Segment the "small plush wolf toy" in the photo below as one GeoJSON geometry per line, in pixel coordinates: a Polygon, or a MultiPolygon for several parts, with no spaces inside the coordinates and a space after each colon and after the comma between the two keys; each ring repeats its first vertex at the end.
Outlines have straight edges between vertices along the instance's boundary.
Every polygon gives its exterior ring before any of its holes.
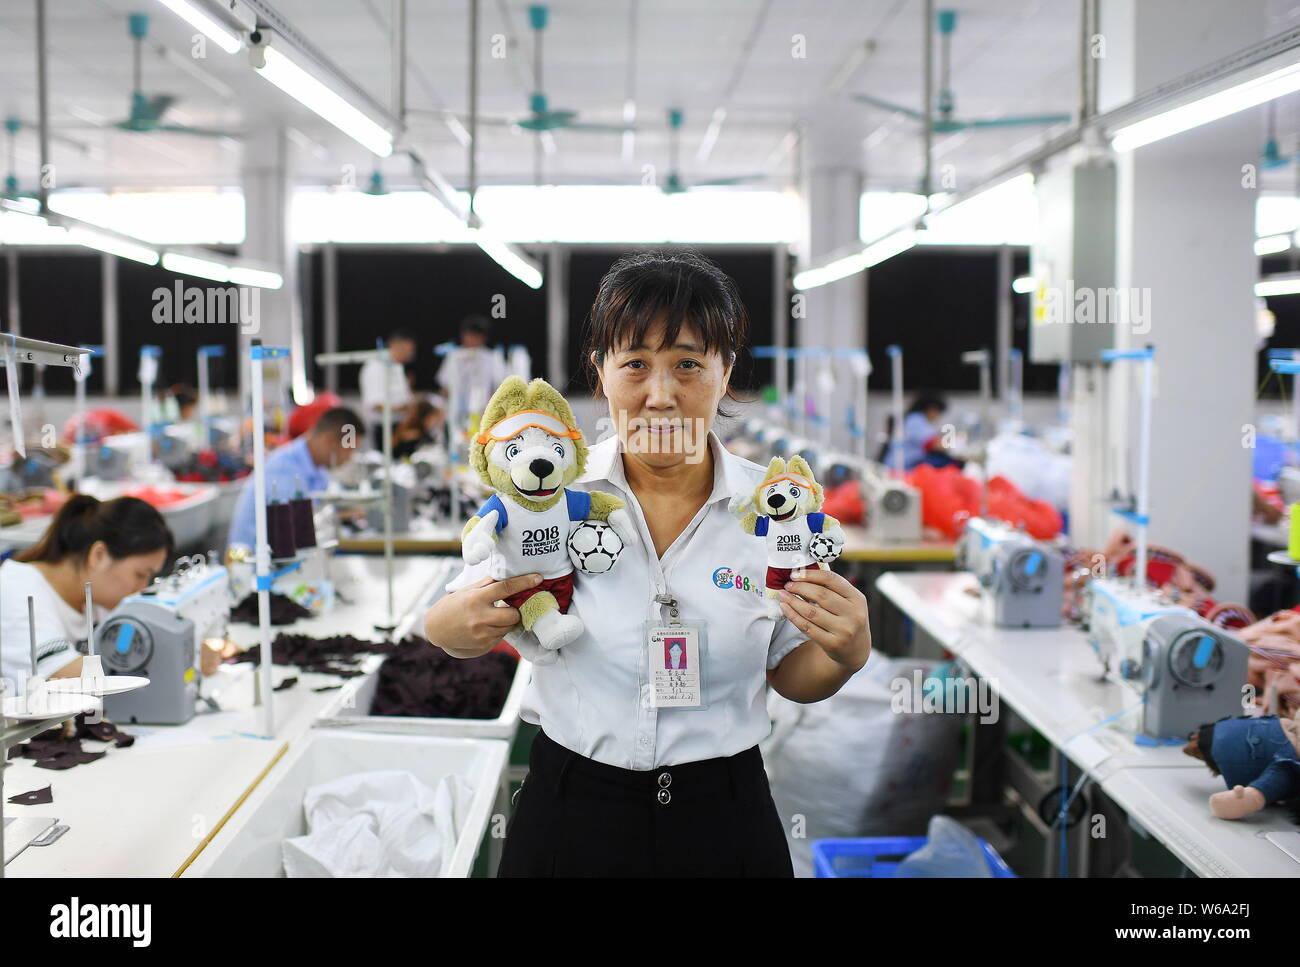
{"type": "Polygon", "coordinates": [[[462,555],[469,566],[490,560],[490,575],[497,580],[536,571],[544,579],[538,586],[503,600],[520,611],[523,630],[533,632],[541,649],[532,660],[543,665],[555,661],[557,649],[575,640],[585,629],[579,616],[567,614],[573,592],[573,570],[567,543],[573,523],[592,520],[608,524],[627,546],[635,546],[640,540],[622,501],[610,494],[565,489],[584,472],[587,450],[567,400],[542,378],[528,383],[514,375],[501,384],[489,401],[469,451],[470,464],[482,481],[496,491],[467,523],[462,534],[462,555]]]}
{"type": "Polygon", "coordinates": [[[793,569],[811,566],[825,566],[841,554],[845,535],[836,519],[818,511],[823,502],[823,489],[814,479],[810,467],[802,457],[795,456],[788,464],[778,456],[772,459],[759,486],[750,494],[737,495],[729,502],[729,510],[736,516],[746,533],[766,538],[768,563],[765,585],[765,604],[769,615],[775,618],[781,615],[776,593],[785,586],[793,569]]]}
{"type": "Polygon", "coordinates": [[[1229,717],[1203,726],[1190,735],[1183,752],[1205,762],[1213,774],[1222,776],[1229,789],[1212,794],[1209,798],[1210,811],[1218,818],[1228,820],[1242,819],[1276,802],[1288,803],[1294,814],[1300,813],[1300,727],[1294,719],[1270,715],[1229,717]]]}

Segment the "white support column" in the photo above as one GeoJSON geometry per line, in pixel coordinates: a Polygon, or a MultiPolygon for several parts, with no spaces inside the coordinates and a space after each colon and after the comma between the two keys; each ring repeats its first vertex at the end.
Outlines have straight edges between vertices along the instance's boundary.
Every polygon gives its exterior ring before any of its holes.
{"type": "Polygon", "coordinates": [[[103,357],[100,363],[103,371],[103,394],[111,398],[119,393],[119,376],[120,354],[118,299],[118,257],[103,253],[101,264],[101,297],[103,357]]]}
{"type": "MultiPolygon", "coordinates": [[[[1247,592],[1252,453],[1243,446],[1243,425],[1253,423],[1256,358],[1252,288],[1259,271],[1253,247],[1257,190],[1243,186],[1242,165],[1257,163],[1261,133],[1260,109],[1253,109],[1118,156],[1117,288],[1136,292],[1139,309],[1149,305],[1149,325],[1117,326],[1116,348],[1156,347],[1150,481],[1152,543],[1171,547],[1216,574],[1218,598],[1244,600],[1247,592]]],[[[1099,67],[1101,111],[1261,39],[1266,34],[1265,0],[1238,0],[1230,5],[1210,0],[1103,0],[1099,24],[1107,52],[1099,67]]],[[[1135,395],[1110,397],[1111,430],[1128,468],[1137,469],[1138,416],[1135,395]]],[[[1106,383],[1130,382],[1116,371],[1106,383]]]]}
{"type": "Polygon", "coordinates": [[[545,277],[547,325],[547,348],[546,352],[548,381],[563,392],[571,375],[567,372],[568,330],[568,265],[569,253],[567,247],[559,244],[552,244],[547,252],[546,273],[545,277]]]}
{"type": "Polygon", "coordinates": [[[283,277],[283,286],[279,290],[265,289],[260,291],[258,332],[240,334],[240,378],[241,398],[245,398],[249,390],[247,369],[251,337],[261,338],[266,345],[288,347],[291,352],[291,381],[295,396],[305,402],[307,389],[297,254],[297,247],[289,236],[289,213],[292,197],[292,185],[290,164],[292,147],[284,127],[254,126],[244,141],[242,180],[245,204],[246,236],[240,251],[241,256],[277,267],[283,277]]]}
{"type": "MultiPolygon", "coordinates": [[[[863,119],[866,115],[859,106],[841,98],[822,102],[810,111],[800,144],[803,153],[801,190],[805,220],[799,255],[800,268],[845,246],[859,245],[859,209],[864,180],[863,119]]],[[[806,291],[805,316],[798,325],[798,345],[804,347],[860,348],[866,345],[866,281],[862,272],[806,291]]],[[[852,445],[844,417],[854,398],[851,386],[839,385],[832,396],[831,411],[824,415],[833,422],[832,445],[846,450],[852,445]]],[[[815,365],[802,368],[810,377],[817,372],[815,365]]],[[[802,398],[798,402],[800,414],[805,403],[802,398]]]]}

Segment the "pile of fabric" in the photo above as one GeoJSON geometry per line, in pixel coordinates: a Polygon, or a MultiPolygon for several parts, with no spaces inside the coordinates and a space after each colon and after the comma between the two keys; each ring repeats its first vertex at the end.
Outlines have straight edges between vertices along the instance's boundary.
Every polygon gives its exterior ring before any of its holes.
{"type": "MultiPolygon", "coordinates": [[[[964,528],[966,519],[980,515],[981,501],[981,485],[979,481],[963,474],[956,466],[937,468],[927,464],[920,464],[906,475],[907,482],[922,493],[922,524],[939,531],[949,539],[956,539],[964,528]]],[[[1046,540],[1054,538],[1062,531],[1063,521],[1060,512],[1048,502],[1027,498],[1011,480],[993,475],[987,482],[985,498],[987,517],[1005,521],[1017,527],[1022,527],[1033,537],[1046,540]]]]}
{"type": "Polygon", "coordinates": [[[1253,687],[1257,704],[1269,711],[1285,717],[1295,717],[1300,710],[1300,606],[1289,610],[1279,611],[1234,633],[1246,643],[1251,652],[1248,664],[1248,683],[1253,687]]]}
{"type": "MultiPolygon", "coordinates": [[[[300,619],[313,616],[313,612],[287,596],[277,592],[270,592],[269,604],[271,624],[276,626],[290,624],[300,619]]],[[[250,593],[231,611],[230,620],[238,623],[259,624],[258,597],[256,593],[250,593]]]]}
{"type": "MultiPolygon", "coordinates": [[[[346,635],[318,638],[306,635],[281,633],[272,641],[272,659],[274,664],[296,666],[303,670],[335,675],[342,678],[351,678],[363,674],[360,665],[368,654],[393,654],[400,645],[384,642],[375,642],[346,635]]],[[[254,645],[246,651],[231,658],[232,662],[260,662],[260,645],[254,645]]],[[[427,642],[422,642],[425,649],[436,650],[427,642]]]]}
{"type": "MultiPolygon", "coordinates": [[[[475,659],[454,659],[422,638],[411,637],[397,643],[377,642],[344,635],[318,639],[307,635],[280,633],[272,643],[273,663],[348,678],[362,675],[361,663],[368,654],[388,655],[379,669],[375,697],[367,715],[387,716],[493,719],[501,713],[516,672],[518,659],[514,651],[496,650],[475,659]]],[[[233,662],[259,661],[261,647],[255,646],[229,660],[233,662]]]]}
{"type": "MultiPolygon", "coordinates": [[[[1159,591],[1167,603],[1189,608],[1212,623],[1227,629],[1241,629],[1256,621],[1254,614],[1244,605],[1220,601],[1213,597],[1216,580],[1206,569],[1186,560],[1174,550],[1152,545],[1148,550],[1146,575],[1148,588],[1159,591]]],[[[1124,530],[1116,530],[1101,550],[1078,548],[1066,560],[1064,576],[1065,586],[1063,609],[1065,618],[1078,621],[1083,617],[1083,589],[1093,577],[1110,576],[1131,577],[1136,567],[1136,549],[1134,539],[1124,530]]]]}
{"type": "Polygon", "coordinates": [[[107,751],[91,752],[85,751],[80,743],[84,739],[113,743],[115,747],[129,747],[135,742],[135,736],[120,731],[116,725],[100,716],[94,723],[88,723],[86,713],[80,713],[71,722],[35,735],[28,741],[9,748],[9,758],[21,757],[34,760],[37,768],[63,770],[96,761],[105,755],[107,751]]]}
{"type": "Polygon", "coordinates": [[[469,660],[452,658],[443,651],[418,638],[410,638],[400,644],[380,667],[376,694],[370,710],[371,715],[491,719],[497,717],[504,706],[517,666],[517,658],[498,650],[469,660]]]}

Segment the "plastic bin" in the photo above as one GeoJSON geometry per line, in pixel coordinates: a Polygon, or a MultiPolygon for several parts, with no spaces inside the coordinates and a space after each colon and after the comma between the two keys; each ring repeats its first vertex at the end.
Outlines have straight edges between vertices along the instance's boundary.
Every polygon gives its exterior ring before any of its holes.
{"type": "Polygon", "coordinates": [[[343,728],[375,733],[469,737],[512,741],[518,731],[520,706],[531,675],[531,663],[521,657],[500,715],[492,719],[446,718],[428,718],[404,716],[373,716],[368,714],[376,693],[379,676],[378,671],[348,680],[321,714],[315,725],[324,728],[343,728]]]}
{"type": "MultiPolygon", "coordinates": [[[[816,878],[892,878],[896,869],[904,858],[926,844],[927,836],[828,839],[814,840],[811,845],[816,878]]],[[[988,842],[980,838],[979,842],[994,878],[1016,878],[1016,874],[1011,870],[988,842]]]]}
{"type": "Polygon", "coordinates": [[[474,791],[470,809],[457,832],[456,848],[444,877],[469,877],[499,791],[508,755],[508,743],[497,740],[391,735],[314,730],[293,745],[183,874],[187,877],[283,877],[282,841],[308,833],[303,803],[308,787],[358,772],[398,769],[408,770],[432,788],[450,773],[463,777],[474,791]]]}

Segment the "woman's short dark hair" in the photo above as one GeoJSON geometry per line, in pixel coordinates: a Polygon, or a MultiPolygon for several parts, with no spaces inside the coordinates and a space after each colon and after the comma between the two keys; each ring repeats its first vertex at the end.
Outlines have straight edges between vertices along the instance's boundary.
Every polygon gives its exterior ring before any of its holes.
{"type": "MultiPolygon", "coordinates": [[[[683,325],[688,325],[699,335],[705,352],[718,351],[727,366],[735,363],[742,348],[748,343],[748,315],[734,281],[712,262],[693,251],[657,250],[626,255],[618,260],[603,277],[588,320],[585,359],[595,377],[607,354],[627,345],[644,345],[647,334],[655,325],[664,324],[660,348],[673,346],[683,325]]],[[[729,385],[726,395],[736,398],[729,385]]]]}
{"type": "Polygon", "coordinates": [[[78,493],[69,498],[55,515],[38,543],[14,556],[19,562],[57,564],[70,557],[83,561],[94,543],[103,541],[111,558],[119,559],[166,549],[166,559],[172,556],[174,549],[173,536],[159,511],[143,500],[125,496],[102,502],[93,496],[78,493]]]}

